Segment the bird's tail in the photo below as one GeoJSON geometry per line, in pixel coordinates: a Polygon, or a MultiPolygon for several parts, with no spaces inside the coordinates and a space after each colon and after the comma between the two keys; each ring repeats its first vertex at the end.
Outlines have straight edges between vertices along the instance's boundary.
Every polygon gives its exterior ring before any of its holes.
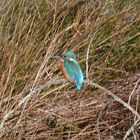
{"type": "Polygon", "coordinates": [[[76,85],[77,89],[80,90],[82,85],[82,83],[81,82],[77,82],[76,85]]]}

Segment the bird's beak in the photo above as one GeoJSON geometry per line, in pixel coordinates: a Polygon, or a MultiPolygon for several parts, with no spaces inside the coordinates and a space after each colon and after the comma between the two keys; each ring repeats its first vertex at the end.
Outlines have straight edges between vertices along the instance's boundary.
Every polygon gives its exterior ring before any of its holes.
{"type": "Polygon", "coordinates": [[[61,56],[53,56],[50,58],[55,59],[63,59],[63,57],[61,56]]]}

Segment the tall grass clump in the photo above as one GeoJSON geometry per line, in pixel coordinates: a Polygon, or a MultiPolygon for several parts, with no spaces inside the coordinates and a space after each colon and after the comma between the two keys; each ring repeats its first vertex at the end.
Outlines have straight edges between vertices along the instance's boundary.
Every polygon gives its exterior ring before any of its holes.
{"type": "Polygon", "coordinates": [[[140,139],[139,129],[140,125],[140,70],[140,4],[139,0],[130,0],[128,1],[118,0],[31,0],[2,0],[0,8],[0,139],[22,139],[20,140],[32,139],[36,140],[43,139],[72,139],[70,140],[93,139],[105,140],[112,139],[133,139],[137,140],[140,139]],[[81,91],[77,91],[73,84],[67,83],[63,78],[59,68],[59,62],[50,58],[55,55],[61,55],[65,50],[70,50],[75,53],[83,70],[85,81],[81,91]]]}

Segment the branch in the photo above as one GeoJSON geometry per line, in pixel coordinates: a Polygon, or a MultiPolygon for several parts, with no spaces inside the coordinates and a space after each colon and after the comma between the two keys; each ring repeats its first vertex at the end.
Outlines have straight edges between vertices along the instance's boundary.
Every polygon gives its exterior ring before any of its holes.
{"type": "MultiPolygon", "coordinates": [[[[36,94],[38,94],[49,85],[53,85],[63,83],[67,81],[63,79],[59,79],[61,80],[53,80],[49,81],[44,85],[39,85],[34,88],[31,90],[30,91],[28,95],[26,96],[21,100],[19,102],[15,108],[7,113],[8,114],[5,114],[1,122],[0,127],[0,133],[4,131],[4,125],[5,123],[17,110],[18,109],[27,102],[30,98],[36,94]]],[[[112,92],[101,86],[97,84],[92,82],[93,81],[84,81],[84,83],[86,83],[91,86],[96,87],[101,90],[105,92],[107,94],[113,97],[115,101],[119,102],[120,103],[126,107],[128,109],[140,120],[140,114],[135,110],[127,103],[125,102],[120,98],[116,95],[112,93],[112,92]]]]}
{"type": "Polygon", "coordinates": [[[123,100],[113,93],[105,88],[97,84],[92,82],[93,81],[83,81],[86,83],[90,85],[91,86],[97,87],[97,88],[102,90],[103,91],[107,94],[113,97],[114,100],[120,103],[128,109],[136,116],[137,116],[137,117],[140,121],[140,114],[135,110],[127,103],[123,101],[123,100]]]}
{"type": "Polygon", "coordinates": [[[0,133],[3,131],[5,122],[14,114],[17,110],[18,109],[23,105],[27,104],[25,103],[28,102],[29,99],[36,94],[39,94],[42,90],[46,88],[47,86],[52,85],[63,83],[67,80],[61,79],[59,80],[53,80],[49,81],[44,85],[39,85],[33,88],[29,89],[30,90],[28,95],[27,95],[23,98],[19,102],[15,107],[15,108],[11,110],[3,116],[3,119],[1,120],[0,127],[0,133]]]}

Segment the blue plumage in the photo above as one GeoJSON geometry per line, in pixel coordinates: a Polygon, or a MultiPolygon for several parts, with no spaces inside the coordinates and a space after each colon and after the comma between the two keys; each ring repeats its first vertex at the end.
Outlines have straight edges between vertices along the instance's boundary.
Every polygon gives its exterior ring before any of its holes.
{"type": "Polygon", "coordinates": [[[63,56],[64,56],[64,67],[66,71],[66,72],[70,78],[70,81],[77,83],[76,84],[77,89],[80,90],[84,79],[83,76],[83,75],[80,65],[79,65],[75,56],[72,52],[65,52],[63,56]]]}

